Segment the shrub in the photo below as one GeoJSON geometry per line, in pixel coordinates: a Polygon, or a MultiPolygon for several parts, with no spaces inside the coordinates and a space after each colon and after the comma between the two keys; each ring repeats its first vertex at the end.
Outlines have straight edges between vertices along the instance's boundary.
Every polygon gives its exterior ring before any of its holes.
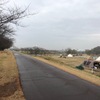
{"type": "Polygon", "coordinates": [[[80,70],[84,70],[84,67],[81,65],[75,67],[80,70]]]}

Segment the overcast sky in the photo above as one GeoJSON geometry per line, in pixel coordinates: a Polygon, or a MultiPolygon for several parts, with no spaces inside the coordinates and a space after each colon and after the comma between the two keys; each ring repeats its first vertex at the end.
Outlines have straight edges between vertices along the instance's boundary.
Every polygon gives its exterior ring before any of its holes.
{"type": "Polygon", "coordinates": [[[30,47],[37,46],[42,47],[48,49],[55,49],[59,50],[69,48],[81,50],[88,49],[90,49],[96,46],[100,46],[100,4],[100,0],[10,0],[10,3],[12,6],[16,4],[19,7],[25,8],[26,7],[30,4],[29,11],[31,13],[35,13],[37,14],[24,18],[20,23],[26,27],[17,27],[16,29],[16,33],[15,40],[16,38],[15,46],[20,47],[30,47]]]}

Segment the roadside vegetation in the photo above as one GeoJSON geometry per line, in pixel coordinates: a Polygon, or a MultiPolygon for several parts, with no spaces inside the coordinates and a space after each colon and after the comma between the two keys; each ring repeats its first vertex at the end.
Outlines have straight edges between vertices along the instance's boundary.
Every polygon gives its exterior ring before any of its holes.
{"type": "Polygon", "coordinates": [[[13,46],[14,39],[13,35],[14,37],[15,31],[15,27],[13,26],[20,26],[19,21],[25,17],[29,15],[29,14],[26,13],[26,11],[28,8],[28,7],[23,10],[19,7],[18,7],[14,4],[15,7],[8,6],[10,1],[8,0],[0,0],[0,50],[8,49],[9,48],[13,46]]]}
{"type": "Polygon", "coordinates": [[[21,87],[19,79],[18,69],[17,68],[16,61],[14,57],[12,52],[8,51],[0,51],[0,100],[25,100],[21,87]]]}

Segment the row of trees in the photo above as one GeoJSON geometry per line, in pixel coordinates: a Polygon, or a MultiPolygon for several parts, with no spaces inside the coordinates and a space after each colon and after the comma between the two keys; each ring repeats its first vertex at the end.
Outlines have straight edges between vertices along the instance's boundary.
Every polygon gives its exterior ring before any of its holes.
{"type": "Polygon", "coordinates": [[[20,51],[24,53],[31,54],[36,54],[34,55],[41,54],[39,55],[49,54],[49,50],[44,49],[39,47],[34,47],[32,48],[21,48],[20,51]]]}
{"type": "Polygon", "coordinates": [[[93,49],[83,51],[79,51],[74,49],[69,48],[65,50],[65,53],[68,54],[82,54],[95,55],[100,55],[100,46],[96,46],[98,47],[94,47],[93,49]]]}
{"type": "Polygon", "coordinates": [[[43,48],[37,47],[33,47],[31,48],[21,48],[20,51],[24,53],[31,54],[39,55],[37,54],[42,55],[55,54],[60,54],[61,52],[62,51],[54,50],[48,50],[43,48]]]}
{"type": "Polygon", "coordinates": [[[90,50],[85,50],[85,53],[91,55],[89,54],[100,55],[100,46],[98,46],[90,50]]]}
{"type": "Polygon", "coordinates": [[[69,49],[63,50],[65,51],[59,50],[49,50],[42,48],[38,47],[35,47],[31,48],[21,48],[20,51],[24,53],[33,54],[37,55],[38,54],[42,55],[49,54],[77,54],[79,52],[77,50],[68,48],[69,49]]]}
{"type": "Polygon", "coordinates": [[[64,52],[67,54],[78,54],[78,51],[74,49],[68,48],[67,50],[66,48],[64,52]]]}
{"type": "Polygon", "coordinates": [[[20,25],[18,23],[20,19],[21,19],[27,15],[26,13],[25,15],[26,9],[24,10],[20,10],[22,9],[15,7],[17,8],[5,8],[5,5],[8,3],[4,1],[6,0],[0,0],[0,50],[3,50],[8,48],[12,46],[13,44],[14,38],[13,40],[14,31],[15,33],[13,26],[12,28],[13,24],[16,25],[20,25]]]}
{"type": "Polygon", "coordinates": [[[38,47],[28,48],[22,48],[19,50],[25,53],[32,54],[38,55],[37,54],[43,55],[46,54],[58,54],[69,55],[67,54],[80,55],[81,57],[82,54],[86,54],[90,55],[94,54],[95,55],[100,55],[100,46],[96,47],[90,50],[80,51],[73,49],[69,48],[64,50],[47,50],[43,48],[38,47]]]}

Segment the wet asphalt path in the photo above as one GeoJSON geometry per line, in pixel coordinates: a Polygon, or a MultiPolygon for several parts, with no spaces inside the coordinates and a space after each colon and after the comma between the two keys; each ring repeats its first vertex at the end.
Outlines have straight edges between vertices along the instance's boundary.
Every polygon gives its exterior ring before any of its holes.
{"type": "Polygon", "coordinates": [[[60,70],[50,65],[44,63],[28,56],[23,55],[16,53],[15,54],[15,55],[17,62],[20,75],[21,82],[23,90],[23,91],[25,95],[26,100],[100,100],[100,87],[98,86],[96,86],[75,76],[68,73],[60,70]]]}

